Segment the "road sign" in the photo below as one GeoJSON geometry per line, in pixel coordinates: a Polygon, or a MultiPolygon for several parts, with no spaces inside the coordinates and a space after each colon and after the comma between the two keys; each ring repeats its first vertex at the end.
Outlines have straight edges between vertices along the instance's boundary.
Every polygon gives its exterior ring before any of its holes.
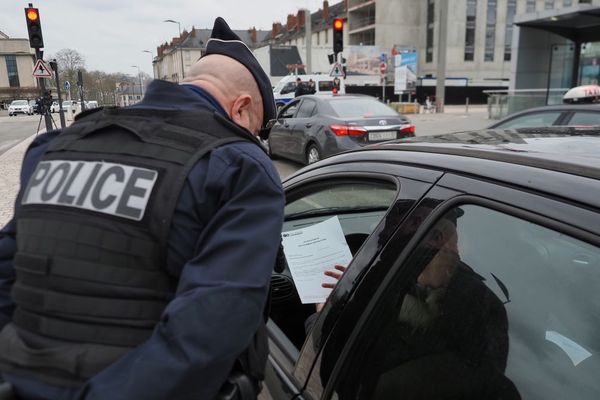
{"type": "Polygon", "coordinates": [[[343,77],[343,69],[340,63],[335,63],[329,75],[332,77],[343,77]]]}
{"type": "Polygon", "coordinates": [[[379,68],[380,72],[382,75],[386,73],[387,68],[387,64],[385,62],[381,62],[379,68]]]}
{"type": "Polygon", "coordinates": [[[65,81],[64,84],[64,90],[69,91],[71,86],[70,82],[69,81],[65,81]]]}
{"type": "Polygon", "coordinates": [[[50,68],[42,59],[38,59],[35,65],[33,73],[33,77],[40,78],[50,78],[52,77],[52,73],[50,68]]]}

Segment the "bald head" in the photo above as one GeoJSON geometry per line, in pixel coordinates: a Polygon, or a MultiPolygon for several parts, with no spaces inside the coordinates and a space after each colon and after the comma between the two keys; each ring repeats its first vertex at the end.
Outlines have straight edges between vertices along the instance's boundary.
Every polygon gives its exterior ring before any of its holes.
{"type": "Polygon", "coordinates": [[[195,85],[207,91],[225,110],[233,121],[256,134],[262,125],[263,119],[263,111],[262,98],[257,84],[252,74],[239,62],[229,57],[217,54],[211,54],[200,59],[191,67],[186,78],[183,83],[195,85]]]}

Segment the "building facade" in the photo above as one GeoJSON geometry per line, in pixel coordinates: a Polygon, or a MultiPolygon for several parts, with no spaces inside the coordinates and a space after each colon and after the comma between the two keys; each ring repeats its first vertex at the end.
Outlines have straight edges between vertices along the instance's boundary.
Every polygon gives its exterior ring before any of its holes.
{"type": "Polygon", "coordinates": [[[36,79],[32,77],[35,60],[35,52],[30,47],[28,39],[23,39],[11,38],[0,31],[0,103],[7,103],[16,99],[32,99],[39,96],[39,91],[36,79]]]}
{"type": "MultiPolygon", "coordinates": [[[[166,42],[157,47],[157,55],[153,61],[153,74],[154,78],[174,82],[178,82],[185,78],[186,72],[201,56],[204,52],[212,31],[211,29],[197,29],[193,27],[190,31],[184,30],[180,37],[174,37],[170,42],[166,42]]],[[[252,28],[247,30],[233,30],[250,48],[255,48],[266,37],[269,32],[252,28]]]]}
{"type": "MultiPolygon", "coordinates": [[[[515,42],[519,26],[514,22],[555,13],[561,13],[574,7],[594,5],[598,0],[347,0],[330,6],[325,0],[322,9],[310,15],[313,21],[311,38],[312,60],[308,69],[314,72],[327,73],[331,67],[327,61],[327,54],[332,52],[332,30],[331,23],[333,16],[346,19],[344,46],[375,46],[388,57],[406,50],[416,51],[418,56],[417,72],[423,86],[427,81],[434,86],[437,69],[440,17],[441,6],[447,6],[446,59],[446,77],[464,85],[484,88],[491,87],[508,87],[515,78],[515,42]],[[320,21],[320,25],[315,25],[314,20],[320,21]]],[[[296,45],[303,60],[307,60],[306,35],[303,10],[297,14],[288,16],[286,25],[274,22],[272,32],[268,39],[269,45],[296,45]]],[[[393,68],[388,68],[387,74],[388,82],[393,82],[393,68]]]]}

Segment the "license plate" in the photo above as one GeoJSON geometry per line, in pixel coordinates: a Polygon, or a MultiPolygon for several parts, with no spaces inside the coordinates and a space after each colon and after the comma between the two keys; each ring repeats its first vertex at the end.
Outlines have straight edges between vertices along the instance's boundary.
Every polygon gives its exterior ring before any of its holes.
{"type": "Polygon", "coordinates": [[[383,131],[381,132],[369,132],[369,141],[379,141],[396,139],[397,135],[395,131],[383,131]]]}

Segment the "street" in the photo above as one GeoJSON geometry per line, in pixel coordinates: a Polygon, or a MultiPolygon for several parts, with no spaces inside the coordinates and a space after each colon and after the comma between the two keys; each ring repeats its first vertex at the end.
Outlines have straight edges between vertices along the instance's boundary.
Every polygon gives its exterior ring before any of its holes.
{"type": "MultiPolygon", "coordinates": [[[[40,115],[9,117],[7,112],[3,110],[0,114],[0,191],[2,195],[0,199],[0,225],[4,224],[11,218],[14,199],[18,190],[18,180],[21,161],[28,144],[34,136],[40,120],[40,115]]],[[[467,114],[464,106],[446,107],[446,114],[424,114],[408,115],[409,119],[416,125],[416,135],[420,136],[483,128],[492,123],[487,117],[487,108],[483,106],[471,107],[467,114]]],[[[304,166],[297,163],[282,159],[275,159],[274,164],[282,180],[304,166]]],[[[53,114],[54,120],[58,123],[57,114],[53,114]]],[[[43,120],[39,129],[44,130],[43,120]]]]}
{"type": "MultiPolygon", "coordinates": [[[[10,117],[5,109],[0,112],[0,155],[4,153],[9,149],[28,137],[35,134],[40,119],[39,115],[28,116],[20,114],[16,116],[10,117]]],[[[42,121],[41,128],[44,126],[44,121],[42,121]]]]}

